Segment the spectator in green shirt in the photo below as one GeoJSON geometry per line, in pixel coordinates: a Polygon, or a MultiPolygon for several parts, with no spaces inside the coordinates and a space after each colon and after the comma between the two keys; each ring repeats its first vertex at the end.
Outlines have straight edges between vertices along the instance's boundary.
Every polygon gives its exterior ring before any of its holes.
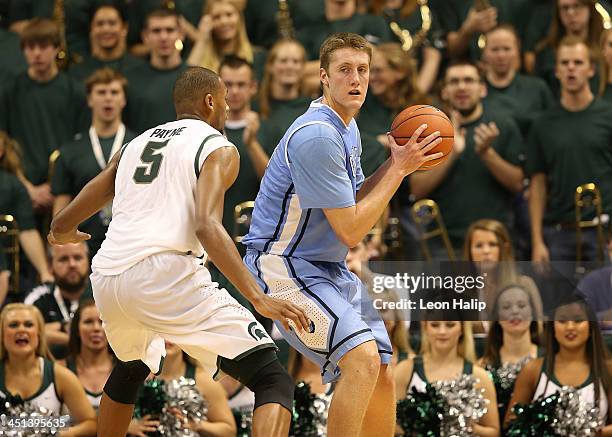
{"type": "MultiPolygon", "coordinates": [[[[23,183],[25,179],[21,166],[17,142],[8,136],[4,131],[0,131],[0,215],[12,215],[16,221],[19,228],[19,243],[27,258],[38,273],[41,282],[53,281],[47,265],[43,242],[39,233],[35,228],[35,224],[31,201],[23,183]]],[[[22,290],[14,290],[18,292],[22,290]]]]}
{"type": "Polygon", "coordinates": [[[182,60],[180,51],[177,47],[177,42],[182,39],[183,33],[179,24],[179,17],[172,11],[165,9],[156,9],[148,15],[143,32],[143,41],[150,50],[149,62],[126,71],[126,76],[130,85],[127,91],[127,106],[124,112],[125,124],[132,130],[138,134],[156,125],[175,119],[176,115],[172,99],[172,91],[174,84],[181,73],[188,68],[182,60]]]}
{"type": "Polygon", "coordinates": [[[71,66],[69,73],[75,79],[82,81],[96,70],[105,67],[109,67],[123,72],[135,66],[142,64],[144,61],[127,53],[127,22],[119,7],[111,4],[102,4],[95,9],[92,15],[89,32],[90,49],[89,54],[84,57],[81,63],[71,66]]]}
{"type": "MultiPolygon", "coordinates": [[[[223,214],[223,224],[229,234],[235,237],[245,234],[247,230],[244,226],[235,230],[234,210],[237,205],[246,201],[254,201],[259,189],[259,184],[268,163],[269,157],[262,147],[257,138],[260,124],[258,114],[251,110],[251,99],[257,94],[257,85],[254,75],[253,66],[245,60],[234,56],[227,56],[222,61],[218,73],[228,89],[226,100],[229,108],[228,116],[225,125],[225,133],[229,141],[235,145],[240,155],[240,167],[237,179],[225,194],[223,214]]],[[[225,277],[221,275],[218,269],[214,268],[210,270],[214,281],[227,290],[244,305],[251,309],[251,306],[225,277]]],[[[243,245],[239,245],[239,249],[243,249],[243,245]]]]}
{"type": "Polygon", "coordinates": [[[497,26],[486,34],[486,45],[484,49],[482,58],[486,73],[487,95],[484,101],[486,107],[490,106],[496,110],[507,111],[515,120],[525,135],[528,131],[532,118],[540,112],[553,106],[553,95],[545,82],[540,78],[524,75],[519,72],[520,58],[520,41],[514,28],[508,24],[503,24],[497,26]]]}
{"type": "MultiPolygon", "coordinates": [[[[134,133],[126,129],[121,119],[121,113],[126,104],[125,92],[126,80],[120,73],[109,68],[103,68],[93,73],[86,81],[88,101],[92,116],[92,124],[88,130],[76,135],[72,141],[62,145],[51,183],[55,198],[53,208],[54,215],[66,206],[83,188],[86,184],[105,168],[108,162],[121,147],[135,137],[134,133]]],[[[92,236],[87,242],[92,259],[102,243],[112,217],[111,210],[111,203],[82,224],[83,230],[92,236]]]]}
{"type": "MultiPolygon", "coordinates": [[[[599,51],[601,36],[604,29],[603,18],[596,9],[597,0],[557,0],[554,7],[553,20],[547,37],[535,46],[535,63],[526,55],[528,71],[543,78],[549,85],[555,95],[559,95],[559,81],[556,76],[555,59],[555,51],[564,36],[574,36],[580,38],[587,43],[594,59],[599,60],[599,51]],[[533,69],[529,70],[530,64],[533,64],[533,69]]],[[[594,74],[591,78],[591,87],[596,92],[598,81],[594,74]]]]}
{"type": "Polygon", "coordinates": [[[522,139],[519,129],[512,119],[485,109],[481,100],[486,96],[486,86],[476,65],[467,61],[450,64],[445,73],[442,96],[452,109],[452,117],[455,121],[455,143],[448,159],[430,170],[412,173],[410,181],[411,190],[416,199],[428,197],[437,202],[447,228],[453,247],[458,249],[462,246],[466,231],[471,223],[484,217],[500,221],[510,227],[513,222],[512,202],[515,195],[522,190],[523,172],[519,164],[519,155],[522,148],[522,139]]]}
{"type": "Polygon", "coordinates": [[[306,58],[304,47],[295,39],[280,39],[270,49],[266,62],[265,69],[258,95],[257,106],[255,110],[259,112],[262,122],[260,133],[261,142],[267,154],[270,155],[295,119],[307,111],[311,99],[303,95],[303,87],[304,69],[306,58]]]}
{"type": "Polygon", "coordinates": [[[48,180],[48,168],[49,156],[59,145],[68,140],[80,130],[85,121],[84,112],[85,101],[81,86],[66,74],[59,71],[56,58],[60,48],[60,36],[58,26],[52,20],[35,18],[29,21],[21,36],[21,45],[28,64],[27,70],[21,73],[5,87],[0,103],[0,127],[19,142],[23,150],[22,163],[26,179],[25,184],[35,208],[45,211],[51,207],[53,201],[48,180]]]}
{"type": "MultiPolygon", "coordinates": [[[[603,213],[612,214],[612,106],[594,95],[589,85],[589,80],[595,73],[595,64],[588,45],[580,37],[564,37],[557,50],[556,75],[561,84],[560,105],[544,113],[533,122],[527,149],[527,171],[531,178],[529,202],[532,240],[532,260],[536,262],[561,261],[575,261],[577,245],[576,235],[575,195],[577,186],[588,183],[595,183],[601,192],[603,213]]],[[[595,229],[586,229],[583,234],[582,261],[597,261],[597,238],[595,229]]],[[[585,209],[583,220],[589,211],[585,209]]]]}
{"type": "Polygon", "coordinates": [[[612,104],[612,29],[607,29],[602,33],[601,44],[601,52],[602,58],[601,63],[601,67],[599,95],[612,104]]]}

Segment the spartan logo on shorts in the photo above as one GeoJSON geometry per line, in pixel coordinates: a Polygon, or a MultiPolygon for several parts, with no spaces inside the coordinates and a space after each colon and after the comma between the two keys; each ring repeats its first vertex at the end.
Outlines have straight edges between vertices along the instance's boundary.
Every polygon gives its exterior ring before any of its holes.
{"type": "Polygon", "coordinates": [[[257,341],[267,338],[266,334],[261,328],[257,322],[253,322],[249,324],[247,329],[249,334],[257,341]]]}

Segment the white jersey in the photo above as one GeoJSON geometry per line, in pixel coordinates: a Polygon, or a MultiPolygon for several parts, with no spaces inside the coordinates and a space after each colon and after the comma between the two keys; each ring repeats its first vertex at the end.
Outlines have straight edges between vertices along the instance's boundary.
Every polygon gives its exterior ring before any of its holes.
{"type": "Polygon", "coordinates": [[[195,196],[197,181],[202,165],[210,153],[221,147],[233,145],[216,130],[203,121],[194,119],[183,119],[163,124],[146,131],[125,145],[122,149],[115,182],[115,194],[112,207],[112,220],[103,243],[92,262],[92,270],[103,275],[116,275],[125,271],[150,255],[167,251],[176,251],[206,258],[206,254],[195,233],[196,225],[195,196]]]}

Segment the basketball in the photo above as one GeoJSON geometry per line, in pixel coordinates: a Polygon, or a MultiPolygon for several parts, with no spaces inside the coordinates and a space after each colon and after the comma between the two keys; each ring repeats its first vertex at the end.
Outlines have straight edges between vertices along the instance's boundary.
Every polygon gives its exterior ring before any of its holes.
{"type": "Polygon", "coordinates": [[[418,139],[421,140],[439,130],[442,141],[433,149],[427,154],[432,154],[440,152],[445,156],[425,163],[418,169],[425,170],[434,167],[447,159],[453,147],[454,141],[454,129],[452,123],[446,114],[438,108],[428,105],[414,105],[405,109],[396,116],[392,123],[390,133],[394,138],[398,145],[405,145],[409,140],[417,128],[423,124],[427,124],[427,128],[418,139]]]}

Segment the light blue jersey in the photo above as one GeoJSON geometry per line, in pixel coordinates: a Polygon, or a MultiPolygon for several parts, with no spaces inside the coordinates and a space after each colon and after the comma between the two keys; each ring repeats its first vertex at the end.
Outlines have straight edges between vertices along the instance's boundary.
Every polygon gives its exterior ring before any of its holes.
{"type": "Polygon", "coordinates": [[[361,140],[356,122],[353,118],[348,127],[334,110],[319,100],[312,101],[309,109],[292,124],[277,146],[271,157],[256,199],[249,232],[242,242],[249,248],[270,254],[301,258],[312,261],[344,262],[348,249],[335,234],[323,212],[323,208],[342,208],[356,205],[356,194],[364,179],[360,161],[361,151],[361,140]]]}

